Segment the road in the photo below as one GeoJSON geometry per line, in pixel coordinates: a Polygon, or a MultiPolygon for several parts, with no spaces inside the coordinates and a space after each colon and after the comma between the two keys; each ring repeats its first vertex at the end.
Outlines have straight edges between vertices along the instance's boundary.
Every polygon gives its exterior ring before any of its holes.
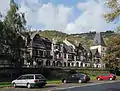
{"type": "Polygon", "coordinates": [[[46,86],[43,88],[34,88],[30,89],[26,88],[12,88],[14,87],[6,88],[1,88],[0,91],[120,91],[120,81],[101,81],[97,82],[92,82],[80,84],[76,83],[61,84],[54,84],[50,85],[50,84],[46,86]]]}
{"type": "Polygon", "coordinates": [[[61,88],[63,89],[53,90],[56,91],[120,91],[120,82],[115,82],[111,83],[104,83],[100,84],[102,83],[99,84],[95,84],[89,85],[78,87],[77,86],[75,87],[61,88]]]}

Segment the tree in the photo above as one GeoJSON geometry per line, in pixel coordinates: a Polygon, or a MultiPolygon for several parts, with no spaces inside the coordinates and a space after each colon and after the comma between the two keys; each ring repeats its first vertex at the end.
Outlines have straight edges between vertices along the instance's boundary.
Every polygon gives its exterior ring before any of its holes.
{"type": "Polygon", "coordinates": [[[107,48],[106,55],[103,59],[104,62],[110,67],[115,67],[113,68],[118,67],[120,67],[120,35],[119,34],[117,35],[113,37],[113,36],[109,38],[109,43],[108,41],[107,48]]]}
{"type": "MultiPolygon", "coordinates": [[[[109,40],[108,47],[106,55],[103,60],[104,61],[108,64],[109,67],[115,67],[119,66],[120,68],[120,38],[119,40],[120,36],[120,35],[118,35],[114,37],[112,39],[112,36],[109,40]]],[[[109,7],[107,8],[110,8],[110,12],[106,13],[105,15],[105,19],[109,22],[115,22],[113,21],[118,22],[119,21],[120,11],[120,5],[119,0],[107,0],[109,1],[105,4],[109,7]]],[[[120,31],[120,26],[115,29],[118,31],[120,31]]]]}
{"type": "Polygon", "coordinates": [[[25,14],[20,12],[19,13],[19,9],[17,5],[14,1],[15,0],[10,0],[10,10],[9,10],[5,19],[5,23],[8,27],[9,28],[13,31],[18,33],[19,32],[23,31],[25,28],[26,22],[25,18],[25,14]]]}
{"type": "Polygon", "coordinates": [[[4,24],[0,19],[0,53],[2,53],[6,51],[6,49],[5,46],[6,48],[5,43],[5,33],[4,28],[4,24]]]}
{"type": "Polygon", "coordinates": [[[4,25],[5,38],[6,44],[9,48],[8,49],[10,50],[8,50],[11,54],[12,58],[17,61],[20,57],[20,48],[24,46],[24,42],[25,42],[21,36],[24,36],[22,35],[25,30],[25,28],[26,22],[24,13],[20,13],[19,10],[18,5],[13,1],[15,0],[10,0],[10,10],[8,12],[6,18],[5,16],[4,25]]]}
{"type": "Polygon", "coordinates": [[[109,0],[106,4],[108,7],[109,8],[111,9],[111,12],[109,12],[106,14],[105,15],[106,20],[109,22],[113,22],[114,20],[119,18],[120,14],[120,5],[119,0],[109,0]]]}

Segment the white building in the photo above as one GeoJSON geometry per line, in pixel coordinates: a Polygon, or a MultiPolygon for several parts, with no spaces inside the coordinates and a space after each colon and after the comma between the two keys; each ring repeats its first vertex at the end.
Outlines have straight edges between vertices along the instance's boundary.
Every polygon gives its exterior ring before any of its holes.
{"type": "Polygon", "coordinates": [[[92,52],[93,60],[92,60],[94,67],[100,68],[104,68],[105,66],[105,65],[102,61],[101,59],[105,56],[106,46],[105,44],[102,36],[101,33],[96,33],[92,46],[91,45],[90,49],[92,52]]]}

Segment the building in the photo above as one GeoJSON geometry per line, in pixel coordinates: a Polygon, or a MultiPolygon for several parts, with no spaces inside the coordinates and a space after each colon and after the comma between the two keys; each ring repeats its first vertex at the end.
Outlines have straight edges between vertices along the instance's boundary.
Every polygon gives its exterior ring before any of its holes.
{"type": "MultiPolygon", "coordinates": [[[[35,32],[31,34],[26,35],[28,36],[27,37],[21,36],[18,42],[19,43],[20,43],[19,47],[19,51],[17,51],[17,56],[15,57],[19,57],[17,63],[15,63],[16,65],[19,61],[21,63],[17,64],[20,65],[22,67],[40,67],[44,66],[55,67],[90,67],[91,61],[91,53],[89,49],[88,51],[88,48],[83,47],[83,45],[79,43],[78,45],[72,43],[67,39],[61,42],[57,42],[56,40],[51,41],[48,39],[40,36],[39,33],[40,32],[35,32]]],[[[4,61],[5,63],[5,65],[4,66],[15,65],[9,61],[4,61]],[[9,65],[6,65],[6,62],[9,64],[9,65]],[[11,63],[8,63],[9,62],[11,63]]],[[[1,64],[3,67],[3,62],[1,60],[1,64]]]]}
{"type": "Polygon", "coordinates": [[[69,67],[90,67],[91,58],[90,57],[91,52],[87,50],[79,43],[79,45],[76,45],[72,43],[66,39],[62,42],[56,42],[54,39],[52,45],[54,47],[52,47],[53,63],[52,62],[53,66],[69,67]]]}
{"type": "Polygon", "coordinates": [[[101,59],[105,56],[106,46],[101,33],[96,33],[92,46],[91,45],[90,49],[92,52],[92,58],[93,56],[92,62],[94,67],[100,68],[104,68],[105,66],[105,65],[102,61],[101,59]]]}
{"type": "Polygon", "coordinates": [[[51,51],[51,46],[52,42],[46,38],[41,37],[38,32],[36,32],[32,34],[27,37],[27,42],[24,55],[25,60],[24,61],[24,65],[28,67],[32,66],[36,67],[45,66],[49,66],[51,65],[50,62],[52,60],[51,51]]]}

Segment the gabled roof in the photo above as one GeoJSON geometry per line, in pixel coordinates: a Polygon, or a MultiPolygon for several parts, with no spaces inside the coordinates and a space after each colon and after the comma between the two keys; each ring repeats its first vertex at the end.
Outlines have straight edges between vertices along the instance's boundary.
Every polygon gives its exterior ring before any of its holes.
{"type": "Polygon", "coordinates": [[[73,47],[71,46],[69,46],[64,43],[63,44],[64,48],[63,46],[64,50],[62,51],[69,53],[73,53],[73,47]]]}
{"type": "Polygon", "coordinates": [[[101,57],[99,51],[98,53],[98,49],[95,49],[91,50],[93,56],[99,58],[101,57]]]}
{"type": "Polygon", "coordinates": [[[105,44],[101,33],[96,33],[92,46],[102,45],[103,46],[107,46],[105,44]]]}

